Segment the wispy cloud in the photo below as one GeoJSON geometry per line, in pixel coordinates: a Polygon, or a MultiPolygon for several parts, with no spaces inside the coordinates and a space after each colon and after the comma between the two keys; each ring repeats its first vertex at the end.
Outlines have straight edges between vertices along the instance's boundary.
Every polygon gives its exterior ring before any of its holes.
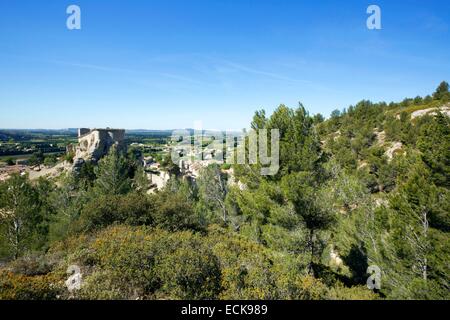
{"type": "MultiPolygon", "coordinates": [[[[272,78],[272,79],[285,81],[292,82],[306,83],[310,83],[312,82],[308,80],[298,79],[294,79],[280,74],[257,69],[237,63],[229,61],[224,61],[225,66],[229,68],[232,68],[239,71],[252,74],[259,75],[265,77],[272,78]]],[[[220,68],[216,69],[220,72],[220,68]]]]}
{"type": "MultiPolygon", "coordinates": [[[[137,84],[148,86],[155,86],[155,81],[148,81],[151,80],[157,80],[163,78],[176,81],[180,84],[199,87],[208,85],[208,83],[194,79],[178,74],[163,72],[141,71],[133,69],[123,68],[119,68],[102,65],[84,63],[61,61],[53,60],[52,63],[72,67],[81,68],[99,71],[108,72],[119,74],[128,74],[134,78],[129,78],[129,80],[137,84]]],[[[157,87],[162,88],[163,86],[161,82],[157,83],[157,87]]],[[[171,81],[170,85],[173,86],[176,84],[171,81]]]]}
{"type": "Polygon", "coordinates": [[[148,58],[146,58],[146,61],[153,63],[173,65],[178,64],[194,69],[205,76],[213,77],[217,74],[224,75],[231,75],[238,72],[256,75],[271,79],[295,83],[312,83],[309,80],[293,78],[276,72],[272,72],[230,60],[226,58],[221,58],[213,55],[198,53],[179,53],[177,54],[172,54],[160,55],[148,58]]]}
{"type": "Polygon", "coordinates": [[[109,72],[126,73],[138,73],[137,71],[129,69],[125,69],[106,66],[93,64],[74,62],[63,61],[55,60],[50,60],[52,61],[47,61],[54,64],[67,66],[94,70],[101,71],[109,72]]]}

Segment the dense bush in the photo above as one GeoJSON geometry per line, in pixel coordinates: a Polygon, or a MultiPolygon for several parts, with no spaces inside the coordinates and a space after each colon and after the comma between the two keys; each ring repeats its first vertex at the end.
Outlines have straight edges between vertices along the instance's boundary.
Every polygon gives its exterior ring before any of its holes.
{"type": "Polygon", "coordinates": [[[64,289],[62,284],[59,278],[50,275],[30,276],[9,272],[5,270],[0,270],[0,300],[53,300],[57,299],[64,289]]]}

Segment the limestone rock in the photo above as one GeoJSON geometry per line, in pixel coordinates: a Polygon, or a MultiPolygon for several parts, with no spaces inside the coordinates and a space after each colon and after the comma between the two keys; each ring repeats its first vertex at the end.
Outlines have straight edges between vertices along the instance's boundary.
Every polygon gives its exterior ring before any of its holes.
{"type": "Polygon", "coordinates": [[[78,145],[76,145],[73,169],[77,171],[80,169],[84,162],[88,161],[97,162],[108,153],[111,147],[115,145],[118,150],[125,150],[126,147],[124,142],[125,130],[121,129],[112,129],[108,128],[104,129],[94,129],[80,128],[78,134],[78,145]]]}

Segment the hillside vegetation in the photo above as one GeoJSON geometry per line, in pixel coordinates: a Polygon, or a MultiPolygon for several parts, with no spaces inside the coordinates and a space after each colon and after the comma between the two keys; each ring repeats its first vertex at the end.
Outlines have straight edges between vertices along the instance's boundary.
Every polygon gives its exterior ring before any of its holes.
{"type": "Polygon", "coordinates": [[[174,174],[164,190],[152,195],[146,195],[142,169],[135,153],[119,154],[113,150],[95,166],[87,164],[76,177],[68,174],[55,181],[41,179],[33,183],[25,176],[15,175],[0,185],[0,255],[3,262],[0,268],[0,299],[449,299],[450,223],[450,121],[445,108],[450,102],[448,83],[443,82],[432,96],[407,99],[399,103],[375,103],[363,101],[342,111],[334,111],[328,120],[320,115],[310,115],[301,104],[295,109],[282,105],[268,117],[263,109],[256,112],[251,125],[255,129],[280,129],[280,169],[275,176],[260,176],[260,165],[233,165],[234,177],[240,184],[223,183],[228,177],[218,166],[212,165],[204,169],[196,184],[190,184],[174,174]],[[82,273],[81,289],[72,291],[66,290],[67,267],[77,265],[82,273]],[[367,288],[368,266],[377,266],[381,271],[381,286],[372,291],[367,288]],[[429,113],[411,118],[412,112],[434,108],[429,113]]]}

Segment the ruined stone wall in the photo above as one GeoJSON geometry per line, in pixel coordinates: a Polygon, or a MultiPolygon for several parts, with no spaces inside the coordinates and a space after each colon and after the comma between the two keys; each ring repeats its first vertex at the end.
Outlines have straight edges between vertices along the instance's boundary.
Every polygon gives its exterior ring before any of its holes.
{"type": "Polygon", "coordinates": [[[74,160],[74,168],[79,167],[86,161],[91,161],[96,162],[109,152],[110,148],[114,145],[120,150],[125,150],[126,147],[124,142],[125,136],[125,130],[121,129],[89,129],[81,128],[79,131],[78,144],[76,148],[74,160]]]}

